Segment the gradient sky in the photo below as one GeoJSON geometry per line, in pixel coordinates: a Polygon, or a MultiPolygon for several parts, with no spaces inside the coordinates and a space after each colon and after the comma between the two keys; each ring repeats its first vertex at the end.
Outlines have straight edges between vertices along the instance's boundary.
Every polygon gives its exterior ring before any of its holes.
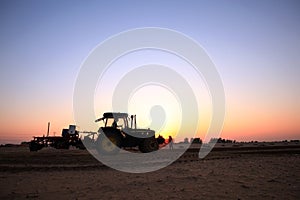
{"type": "Polygon", "coordinates": [[[0,88],[1,99],[0,110],[0,143],[27,141],[34,135],[46,134],[48,120],[52,123],[51,134],[60,135],[61,129],[73,123],[73,88],[82,63],[92,49],[98,44],[110,36],[129,29],[143,27],[162,27],[176,30],[190,36],[203,46],[215,64],[223,81],[227,104],[227,113],[223,131],[221,137],[238,140],[269,140],[300,139],[300,78],[300,5],[299,1],[272,1],[144,1],[28,1],[0,0],[0,88]]]}

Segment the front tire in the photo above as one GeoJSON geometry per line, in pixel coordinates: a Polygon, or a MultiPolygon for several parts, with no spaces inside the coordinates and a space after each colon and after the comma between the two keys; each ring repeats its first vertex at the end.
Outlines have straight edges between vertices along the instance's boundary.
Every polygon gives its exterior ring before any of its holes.
{"type": "Polygon", "coordinates": [[[141,143],[139,146],[139,150],[143,153],[147,153],[155,151],[159,149],[159,146],[157,140],[153,137],[149,138],[145,138],[141,143]]]}

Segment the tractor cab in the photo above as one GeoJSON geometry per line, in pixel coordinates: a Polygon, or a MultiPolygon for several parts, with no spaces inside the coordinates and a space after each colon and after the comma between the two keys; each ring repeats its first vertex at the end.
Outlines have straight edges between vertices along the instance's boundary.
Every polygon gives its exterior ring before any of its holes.
{"type": "Polygon", "coordinates": [[[135,115],[131,115],[131,117],[129,118],[127,113],[118,113],[108,112],[103,114],[103,117],[100,118],[95,121],[96,122],[103,121],[104,125],[104,127],[110,127],[117,128],[121,130],[132,129],[134,124],[136,129],[136,117],[135,115]],[[131,122],[131,127],[129,127],[129,122],[131,122]]]}

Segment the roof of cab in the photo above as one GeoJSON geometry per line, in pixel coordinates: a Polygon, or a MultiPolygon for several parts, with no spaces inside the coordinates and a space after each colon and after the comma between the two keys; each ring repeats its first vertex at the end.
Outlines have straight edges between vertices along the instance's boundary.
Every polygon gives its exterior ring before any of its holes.
{"type": "Polygon", "coordinates": [[[113,112],[107,112],[103,114],[103,118],[119,118],[128,117],[128,114],[127,113],[113,112]]]}

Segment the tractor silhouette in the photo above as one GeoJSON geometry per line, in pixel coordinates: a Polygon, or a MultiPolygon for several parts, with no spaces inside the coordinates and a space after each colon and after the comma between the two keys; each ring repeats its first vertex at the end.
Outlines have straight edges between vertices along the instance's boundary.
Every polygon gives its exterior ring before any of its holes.
{"type": "Polygon", "coordinates": [[[165,142],[164,138],[160,136],[157,138],[155,138],[155,131],[148,129],[138,129],[136,125],[136,115],[132,115],[129,117],[127,113],[108,112],[103,114],[103,117],[99,118],[95,122],[103,121],[104,126],[99,128],[98,133],[98,137],[95,143],[96,150],[101,154],[109,155],[118,153],[120,150],[120,148],[133,147],[137,147],[143,153],[147,153],[155,151],[159,149],[159,144],[163,144],[165,142]],[[128,126],[130,122],[130,127],[128,126]]]}

